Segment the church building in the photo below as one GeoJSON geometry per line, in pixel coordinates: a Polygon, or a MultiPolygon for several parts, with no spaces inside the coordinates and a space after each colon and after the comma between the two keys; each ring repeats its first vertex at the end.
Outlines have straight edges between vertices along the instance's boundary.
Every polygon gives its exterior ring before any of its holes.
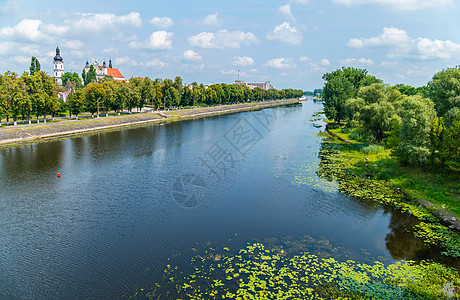
{"type": "Polygon", "coordinates": [[[62,85],[62,77],[64,73],[64,68],[63,59],[60,54],[60,50],[58,46],[56,49],[56,54],[53,61],[54,69],[54,75],[56,82],[58,85],[62,85]]]}
{"type": "MultiPolygon", "coordinates": [[[[107,75],[108,76],[112,76],[114,80],[120,81],[120,82],[124,81],[128,81],[125,78],[117,68],[113,68],[111,60],[109,60],[109,64],[108,67],[106,63],[104,60],[102,66],[100,66],[95,60],[92,64],[96,72],[96,79],[99,80],[103,78],[107,75]]],[[[85,74],[89,71],[90,67],[90,65],[88,61],[87,60],[84,70],[85,74]]]]}

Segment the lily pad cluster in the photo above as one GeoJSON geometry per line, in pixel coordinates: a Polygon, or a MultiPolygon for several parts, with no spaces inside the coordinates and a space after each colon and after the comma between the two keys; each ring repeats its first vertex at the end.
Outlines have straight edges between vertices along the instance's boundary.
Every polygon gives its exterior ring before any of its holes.
{"type": "Polygon", "coordinates": [[[362,264],[351,260],[341,261],[331,258],[322,258],[308,252],[297,255],[289,255],[281,248],[270,249],[262,243],[254,243],[234,253],[228,248],[219,251],[215,249],[206,256],[197,256],[191,260],[191,273],[185,273],[175,268],[168,266],[165,271],[166,284],[171,292],[167,292],[158,285],[156,289],[145,296],[151,299],[179,298],[184,299],[329,299],[334,298],[355,299],[460,299],[456,292],[460,287],[460,281],[456,272],[436,263],[427,263],[415,264],[411,262],[398,262],[388,265],[378,262],[371,264],[362,264]]]}
{"type": "MultiPolygon", "coordinates": [[[[338,182],[339,186],[339,191],[362,201],[374,201],[391,206],[416,217],[423,223],[413,228],[416,236],[421,238],[428,245],[434,245],[443,247],[443,254],[452,257],[460,257],[460,234],[442,225],[429,208],[423,207],[401,191],[395,188],[384,180],[377,179],[375,175],[377,171],[373,167],[366,163],[362,163],[351,166],[345,163],[349,159],[348,155],[353,155],[353,149],[348,152],[342,151],[340,144],[333,144],[323,143],[319,156],[321,160],[319,164],[318,175],[328,180],[338,182]]],[[[345,146],[349,148],[353,146],[345,146]]]]}

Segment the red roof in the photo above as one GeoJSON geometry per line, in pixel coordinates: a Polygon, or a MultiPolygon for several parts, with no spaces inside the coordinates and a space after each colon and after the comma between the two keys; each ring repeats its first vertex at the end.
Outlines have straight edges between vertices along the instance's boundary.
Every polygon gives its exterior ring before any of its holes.
{"type": "MultiPolygon", "coordinates": [[[[112,76],[115,79],[124,79],[124,77],[120,72],[118,69],[114,68],[107,67],[107,74],[108,76],[112,76]]],[[[99,67],[102,71],[102,66],[100,66],[99,67]]]]}

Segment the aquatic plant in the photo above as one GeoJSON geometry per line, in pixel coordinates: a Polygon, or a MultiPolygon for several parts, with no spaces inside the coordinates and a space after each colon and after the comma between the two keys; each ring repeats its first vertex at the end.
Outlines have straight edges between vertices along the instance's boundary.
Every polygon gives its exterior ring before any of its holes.
{"type": "MultiPolygon", "coordinates": [[[[411,262],[398,262],[388,265],[378,262],[371,264],[362,264],[351,260],[339,261],[333,258],[322,258],[307,252],[296,255],[289,255],[282,249],[277,248],[271,249],[261,243],[253,243],[233,254],[227,247],[222,251],[213,250],[206,256],[198,256],[192,259],[192,272],[187,274],[169,266],[164,270],[170,289],[167,296],[184,299],[328,299],[341,297],[345,299],[446,299],[450,298],[460,299],[453,291],[460,289],[460,281],[455,271],[436,263],[427,263],[415,264],[411,262]]],[[[144,295],[151,299],[163,299],[165,290],[157,287],[154,291],[144,295]]]]}
{"type": "Polygon", "coordinates": [[[359,147],[358,145],[345,146],[345,145],[333,143],[323,143],[319,156],[321,160],[319,164],[318,175],[328,180],[338,182],[340,191],[362,201],[374,201],[397,208],[402,211],[412,215],[423,222],[414,228],[416,236],[420,238],[428,245],[435,245],[443,248],[443,255],[455,257],[460,257],[460,234],[442,225],[432,212],[434,208],[427,208],[420,205],[412,198],[405,194],[400,190],[390,185],[387,181],[378,179],[380,172],[379,166],[375,164],[371,164],[368,159],[352,165],[350,164],[351,158],[359,147]]]}

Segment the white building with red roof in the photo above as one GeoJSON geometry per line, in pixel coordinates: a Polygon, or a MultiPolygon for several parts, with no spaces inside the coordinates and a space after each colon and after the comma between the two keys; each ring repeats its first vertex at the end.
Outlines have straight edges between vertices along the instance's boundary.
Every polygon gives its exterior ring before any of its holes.
{"type": "MultiPolygon", "coordinates": [[[[119,82],[127,81],[125,78],[117,68],[113,68],[111,60],[109,60],[109,64],[108,67],[106,63],[104,60],[102,66],[101,66],[95,61],[93,62],[93,66],[96,71],[96,79],[99,80],[105,77],[106,76],[112,76],[114,80],[121,81],[119,82]]],[[[88,61],[87,60],[84,70],[86,74],[90,69],[90,65],[88,61]]]]}

